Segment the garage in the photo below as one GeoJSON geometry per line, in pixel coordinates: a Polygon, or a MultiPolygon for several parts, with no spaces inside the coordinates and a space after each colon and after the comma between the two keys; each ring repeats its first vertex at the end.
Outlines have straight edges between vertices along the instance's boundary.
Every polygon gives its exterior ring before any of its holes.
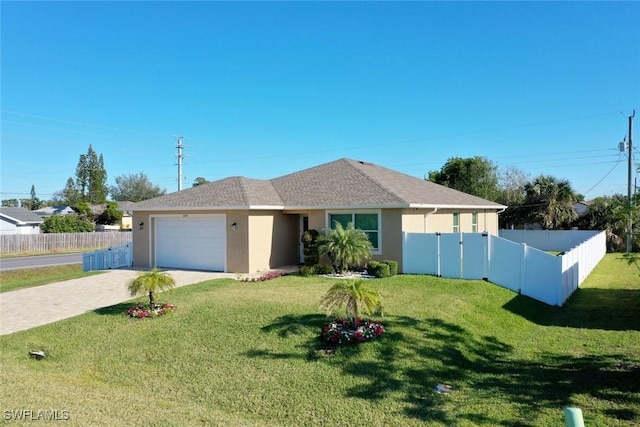
{"type": "Polygon", "coordinates": [[[155,244],[156,266],[160,267],[214,271],[225,271],[226,259],[226,217],[223,213],[214,215],[155,216],[155,244]]]}

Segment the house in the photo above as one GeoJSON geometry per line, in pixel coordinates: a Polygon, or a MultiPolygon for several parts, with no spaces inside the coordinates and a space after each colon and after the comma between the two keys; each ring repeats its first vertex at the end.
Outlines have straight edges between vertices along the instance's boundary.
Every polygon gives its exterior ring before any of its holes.
{"type": "Polygon", "coordinates": [[[590,203],[585,201],[576,201],[572,203],[572,205],[578,217],[583,217],[581,216],[585,215],[588,210],[590,203]]]}
{"type": "Polygon", "coordinates": [[[125,230],[132,230],[132,213],[130,209],[134,204],[134,202],[128,201],[118,201],[118,210],[122,211],[123,214],[121,219],[119,222],[120,229],[125,230]]]}
{"type": "Polygon", "coordinates": [[[0,207],[0,234],[40,234],[40,225],[43,221],[42,218],[33,212],[21,207],[0,207]]]}
{"type": "Polygon", "coordinates": [[[269,180],[261,180],[242,177],[230,177],[137,203],[130,208],[133,213],[133,233],[134,265],[140,267],[154,266],[245,273],[250,273],[302,262],[301,234],[310,228],[320,232],[338,221],[344,224],[351,222],[367,233],[373,245],[372,258],[378,260],[392,259],[399,262],[399,271],[402,271],[402,232],[481,232],[498,233],[498,213],[504,210],[505,206],[370,163],[343,158],[335,161],[269,180]]]}
{"type": "Polygon", "coordinates": [[[53,215],[63,215],[72,214],[75,212],[71,207],[67,206],[58,206],[56,207],[48,206],[32,211],[32,212],[43,218],[53,215]]]}

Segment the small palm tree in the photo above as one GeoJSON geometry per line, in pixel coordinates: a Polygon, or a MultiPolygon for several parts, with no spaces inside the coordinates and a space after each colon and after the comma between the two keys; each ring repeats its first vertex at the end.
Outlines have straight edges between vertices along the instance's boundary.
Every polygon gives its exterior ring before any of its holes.
{"type": "Polygon", "coordinates": [[[151,271],[144,273],[129,283],[128,289],[131,293],[131,296],[135,296],[141,294],[148,294],[149,298],[149,305],[151,309],[155,306],[154,293],[172,289],[176,283],[174,279],[167,273],[160,272],[156,266],[151,271]]]}
{"type": "Polygon", "coordinates": [[[357,265],[367,260],[371,257],[371,251],[373,247],[366,233],[359,229],[355,229],[352,223],[348,223],[346,229],[339,222],[334,221],[334,229],[328,230],[327,234],[319,236],[317,240],[317,247],[319,256],[327,255],[329,258],[336,273],[344,273],[348,271],[349,266],[357,265]]]}
{"type": "Polygon", "coordinates": [[[326,310],[328,314],[331,314],[345,305],[347,314],[353,329],[357,329],[356,320],[361,313],[370,315],[382,308],[381,303],[381,296],[377,290],[365,285],[363,279],[357,279],[353,280],[342,280],[331,287],[322,298],[320,302],[320,309],[326,310]]]}

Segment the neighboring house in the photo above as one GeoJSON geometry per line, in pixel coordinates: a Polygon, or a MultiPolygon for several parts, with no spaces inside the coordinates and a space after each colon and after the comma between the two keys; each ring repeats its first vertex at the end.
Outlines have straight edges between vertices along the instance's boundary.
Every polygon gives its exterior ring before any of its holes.
{"type": "Polygon", "coordinates": [[[581,201],[577,201],[572,203],[572,205],[578,216],[578,217],[582,217],[587,211],[589,206],[589,202],[581,201]]]}
{"type": "Polygon", "coordinates": [[[122,218],[119,223],[121,230],[132,230],[132,216],[131,207],[136,203],[128,201],[120,201],[115,203],[119,204],[117,209],[123,212],[122,218]]]}
{"type": "Polygon", "coordinates": [[[21,207],[0,207],[0,234],[40,234],[40,224],[44,221],[41,217],[31,211],[21,207]]]}
{"type": "Polygon", "coordinates": [[[133,207],[133,233],[134,265],[140,267],[170,267],[244,273],[250,273],[302,262],[301,234],[308,229],[322,230],[331,227],[333,221],[350,222],[367,233],[373,245],[372,257],[377,260],[393,259],[399,262],[399,271],[402,271],[402,232],[484,232],[498,235],[498,213],[504,210],[505,206],[370,163],[345,158],[270,180],[230,177],[166,195],[136,203],[133,207]]]}
{"type": "Polygon", "coordinates": [[[32,212],[43,218],[53,215],[65,215],[74,213],[73,209],[68,206],[61,206],[53,207],[49,206],[40,209],[34,210],[32,212]]]}

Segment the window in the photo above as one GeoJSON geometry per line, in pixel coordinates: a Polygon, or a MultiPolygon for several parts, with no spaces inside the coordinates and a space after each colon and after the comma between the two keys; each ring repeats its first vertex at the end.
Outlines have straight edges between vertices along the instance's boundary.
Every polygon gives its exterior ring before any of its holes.
{"type": "Polygon", "coordinates": [[[346,228],[348,223],[352,223],[356,229],[359,229],[366,233],[373,246],[373,251],[379,251],[380,247],[380,224],[379,213],[330,213],[328,218],[329,218],[330,227],[335,228],[334,220],[346,228]]]}
{"type": "Polygon", "coordinates": [[[478,213],[474,212],[472,214],[472,231],[473,233],[477,233],[478,232],[477,221],[477,214],[478,213]]]}
{"type": "Polygon", "coordinates": [[[453,231],[454,233],[458,233],[460,232],[459,217],[459,213],[455,212],[457,213],[453,213],[453,231]]]}

